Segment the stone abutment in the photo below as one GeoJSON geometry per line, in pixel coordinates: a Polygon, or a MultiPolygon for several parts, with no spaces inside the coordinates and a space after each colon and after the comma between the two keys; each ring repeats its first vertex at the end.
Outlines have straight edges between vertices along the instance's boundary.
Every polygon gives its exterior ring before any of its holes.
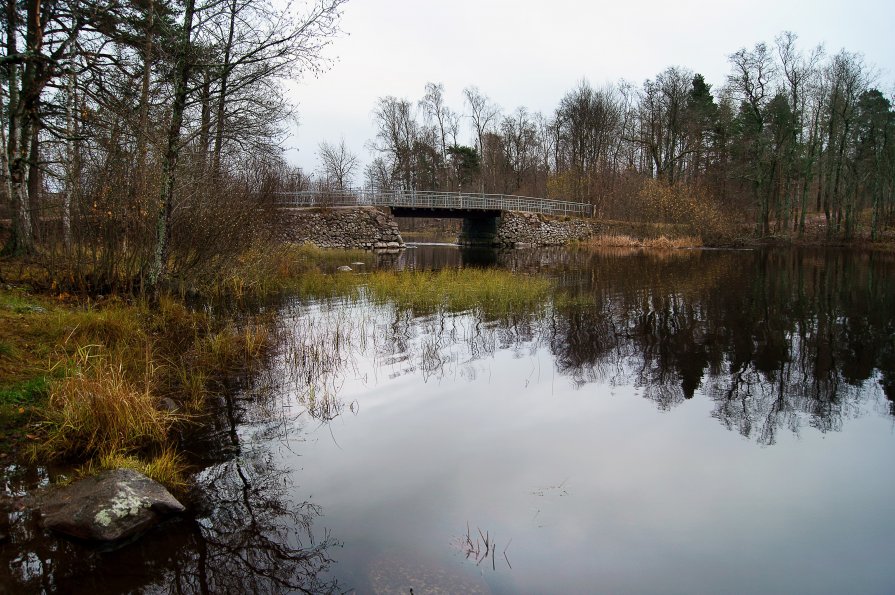
{"type": "Polygon", "coordinates": [[[308,243],[327,248],[394,250],[402,249],[405,244],[400,234],[397,223],[391,214],[375,207],[337,207],[324,209],[290,208],[282,209],[279,223],[281,227],[280,237],[286,242],[308,243]]]}
{"type": "MultiPolygon", "coordinates": [[[[288,208],[282,209],[280,219],[282,240],[292,242],[314,244],[321,247],[399,250],[405,246],[395,219],[390,212],[374,207],[337,207],[328,209],[288,208]]],[[[570,217],[555,217],[530,213],[504,211],[493,214],[473,213],[464,217],[458,242],[465,245],[477,245],[502,247],[555,246],[586,239],[601,232],[599,224],[593,220],[570,217]]],[[[459,217],[458,212],[447,216],[459,217]]]]}

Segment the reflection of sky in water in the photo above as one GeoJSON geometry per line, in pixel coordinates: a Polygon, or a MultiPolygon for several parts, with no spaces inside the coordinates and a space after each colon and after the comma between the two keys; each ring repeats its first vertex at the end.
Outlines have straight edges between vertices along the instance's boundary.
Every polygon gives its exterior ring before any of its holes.
{"type": "MultiPolygon", "coordinates": [[[[355,333],[337,374],[317,378],[319,396],[328,384],[343,405],[342,414],[329,424],[304,423],[300,435],[308,441],[293,450],[279,449],[282,467],[295,469],[295,498],[311,498],[326,509],[320,522],[345,544],[334,569],[342,584],[366,592],[389,580],[405,590],[439,575],[449,581],[472,580],[494,592],[646,592],[669,593],[718,592],[890,592],[895,582],[888,556],[895,544],[895,479],[890,472],[895,448],[887,406],[875,379],[842,392],[848,404],[838,431],[823,433],[811,427],[814,411],[791,411],[782,423],[797,430],[776,432],[770,446],[760,446],[761,436],[746,438],[718,423],[717,383],[705,381],[692,400],[674,399],[671,407],[643,398],[649,388],[636,387],[631,369],[589,380],[574,371],[558,372],[550,321],[511,325],[481,322],[471,315],[413,318],[387,308],[352,308],[313,314],[317,324],[331,315],[344,331],[355,333]],[[469,524],[474,537],[480,527],[496,545],[496,558],[476,567],[456,545],[469,524]]],[[[623,368],[636,359],[618,358],[623,368]]]]}
{"type": "MultiPolygon", "coordinates": [[[[222,396],[216,414],[186,447],[202,467],[192,514],[116,552],[101,552],[67,540],[47,539],[25,511],[8,516],[10,541],[0,545],[0,591],[88,593],[147,592],[338,592],[497,593],[895,593],[895,490],[892,400],[895,396],[895,258],[847,251],[679,252],[650,256],[636,252],[515,251],[474,258],[455,249],[421,247],[394,257],[403,268],[493,264],[553,278],[561,293],[543,312],[497,319],[472,313],[415,315],[390,306],[293,304],[282,309],[284,347],[247,389],[222,396]],[[480,564],[484,536],[495,549],[480,564]]],[[[30,486],[46,480],[45,470],[35,469],[30,486]]]]}

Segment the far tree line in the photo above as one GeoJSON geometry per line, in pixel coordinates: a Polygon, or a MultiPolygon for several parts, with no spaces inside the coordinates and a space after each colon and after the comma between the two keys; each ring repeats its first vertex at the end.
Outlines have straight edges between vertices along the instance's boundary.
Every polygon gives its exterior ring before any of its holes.
{"type": "MultiPolygon", "coordinates": [[[[282,142],[294,109],[282,86],[284,80],[326,69],[322,51],[335,37],[344,0],[310,0],[296,5],[267,0],[29,0],[9,1],[0,12],[0,239],[3,255],[29,256],[59,285],[100,287],[125,284],[151,288],[170,280],[213,275],[270,232],[274,209],[266,209],[277,191],[301,188],[308,178],[284,162],[282,142]]],[[[600,218],[678,223],[695,220],[751,220],[760,234],[802,231],[820,216],[831,236],[850,237],[867,228],[876,238],[895,217],[895,118],[890,100],[861,56],[844,50],[832,55],[798,48],[796,35],[786,32],[772,42],[732,53],[729,79],[717,89],[686,67],[670,67],[641,84],[622,82],[595,87],[584,81],[565,94],[551,114],[534,113],[522,107],[505,112],[477,87],[465,88],[463,106],[448,106],[442,84],[428,83],[419,101],[385,96],[375,106],[376,137],[369,142],[376,155],[364,173],[365,183],[378,187],[519,194],[593,203],[600,218]]],[[[343,187],[351,183],[358,159],[342,143],[322,144],[321,159],[329,184],[343,187]]]]}
{"type": "MultiPolygon", "coordinates": [[[[628,220],[647,218],[674,223],[711,209],[741,221],[751,220],[759,234],[803,233],[810,216],[820,214],[830,236],[852,238],[860,221],[865,220],[873,237],[895,222],[895,118],[891,98],[877,87],[873,72],[860,55],[843,50],[830,56],[820,46],[807,52],[798,47],[796,34],[784,32],[770,44],[760,43],[729,55],[731,70],[724,85],[715,90],[701,75],[683,67],[671,66],[639,85],[623,81],[596,87],[584,80],[563,96],[553,113],[532,112],[523,107],[505,112],[477,87],[466,87],[462,110],[446,106],[443,84],[428,83],[419,101],[390,96],[379,99],[373,111],[377,133],[370,145],[376,156],[364,172],[365,183],[374,187],[515,194],[594,203],[598,217],[628,220]]],[[[333,179],[333,156],[353,157],[343,144],[322,146],[323,179],[333,179]]],[[[336,178],[341,185],[346,179],[344,167],[336,178]]]]}

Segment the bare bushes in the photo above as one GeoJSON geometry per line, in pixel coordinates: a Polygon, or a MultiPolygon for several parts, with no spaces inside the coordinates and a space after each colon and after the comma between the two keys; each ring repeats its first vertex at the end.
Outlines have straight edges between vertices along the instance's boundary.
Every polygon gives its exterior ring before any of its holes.
{"type": "MultiPolygon", "coordinates": [[[[43,270],[44,281],[58,290],[97,293],[143,291],[158,238],[151,214],[157,209],[159,192],[157,168],[151,166],[147,175],[139,176],[113,155],[83,173],[79,187],[67,197],[62,193],[48,195],[41,212],[46,241],[41,244],[36,264],[43,270]]],[[[273,201],[285,173],[280,164],[261,162],[247,165],[240,174],[213,176],[198,163],[186,162],[177,189],[178,200],[172,209],[169,257],[170,289],[175,291],[204,290],[216,284],[248,249],[269,246],[276,232],[273,201]]]]}
{"type": "Polygon", "coordinates": [[[275,217],[273,201],[278,182],[276,171],[262,169],[255,172],[248,172],[238,179],[225,179],[204,187],[197,185],[189,196],[175,212],[172,221],[170,268],[172,281],[182,287],[201,289],[214,286],[239,264],[239,259],[252,248],[269,248],[276,234],[275,217]]]}
{"type": "Polygon", "coordinates": [[[646,179],[637,197],[643,220],[680,226],[690,235],[699,237],[709,244],[732,239],[734,226],[727,215],[720,209],[706,190],[698,186],[679,185],[671,185],[661,180],[646,179]]]}
{"type": "Polygon", "coordinates": [[[664,235],[654,238],[647,237],[639,239],[625,234],[601,234],[588,240],[586,245],[595,247],[647,248],[665,250],[699,247],[703,246],[701,238],[694,236],[680,236],[668,237],[664,235]]]}

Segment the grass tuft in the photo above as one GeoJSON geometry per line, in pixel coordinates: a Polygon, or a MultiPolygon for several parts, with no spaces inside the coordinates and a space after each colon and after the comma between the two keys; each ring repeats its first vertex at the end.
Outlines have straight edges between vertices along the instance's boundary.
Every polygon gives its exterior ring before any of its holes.
{"type": "Polygon", "coordinates": [[[0,340],[0,357],[10,358],[11,359],[17,357],[18,351],[13,343],[5,340],[0,340]]]}
{"type": "Polygon", "coordinates": [[[77,351],[76,371],[51,386],[42,425],[44,440],[37,448],[38,453],[52,457],[90,457],[105,453],[129,453],[164,444],[177,415],[158,408],[148,382],[139,387],[129,379],[123,364],[96,349],[82,348],[77,351]]]}
{"type": "Polygon", "coordinates": [[[133,470],[143,474],[176,492],[182,492],[188,487],[187,474],[188,467],[182,455],[170,448],[165,448],[158,454],[147,461],[134,456],[111,452],[102,454],[78,468],[76,472],[76,477],[84,477],[98,474],[103,471],[124,468],[133,470]]]}

